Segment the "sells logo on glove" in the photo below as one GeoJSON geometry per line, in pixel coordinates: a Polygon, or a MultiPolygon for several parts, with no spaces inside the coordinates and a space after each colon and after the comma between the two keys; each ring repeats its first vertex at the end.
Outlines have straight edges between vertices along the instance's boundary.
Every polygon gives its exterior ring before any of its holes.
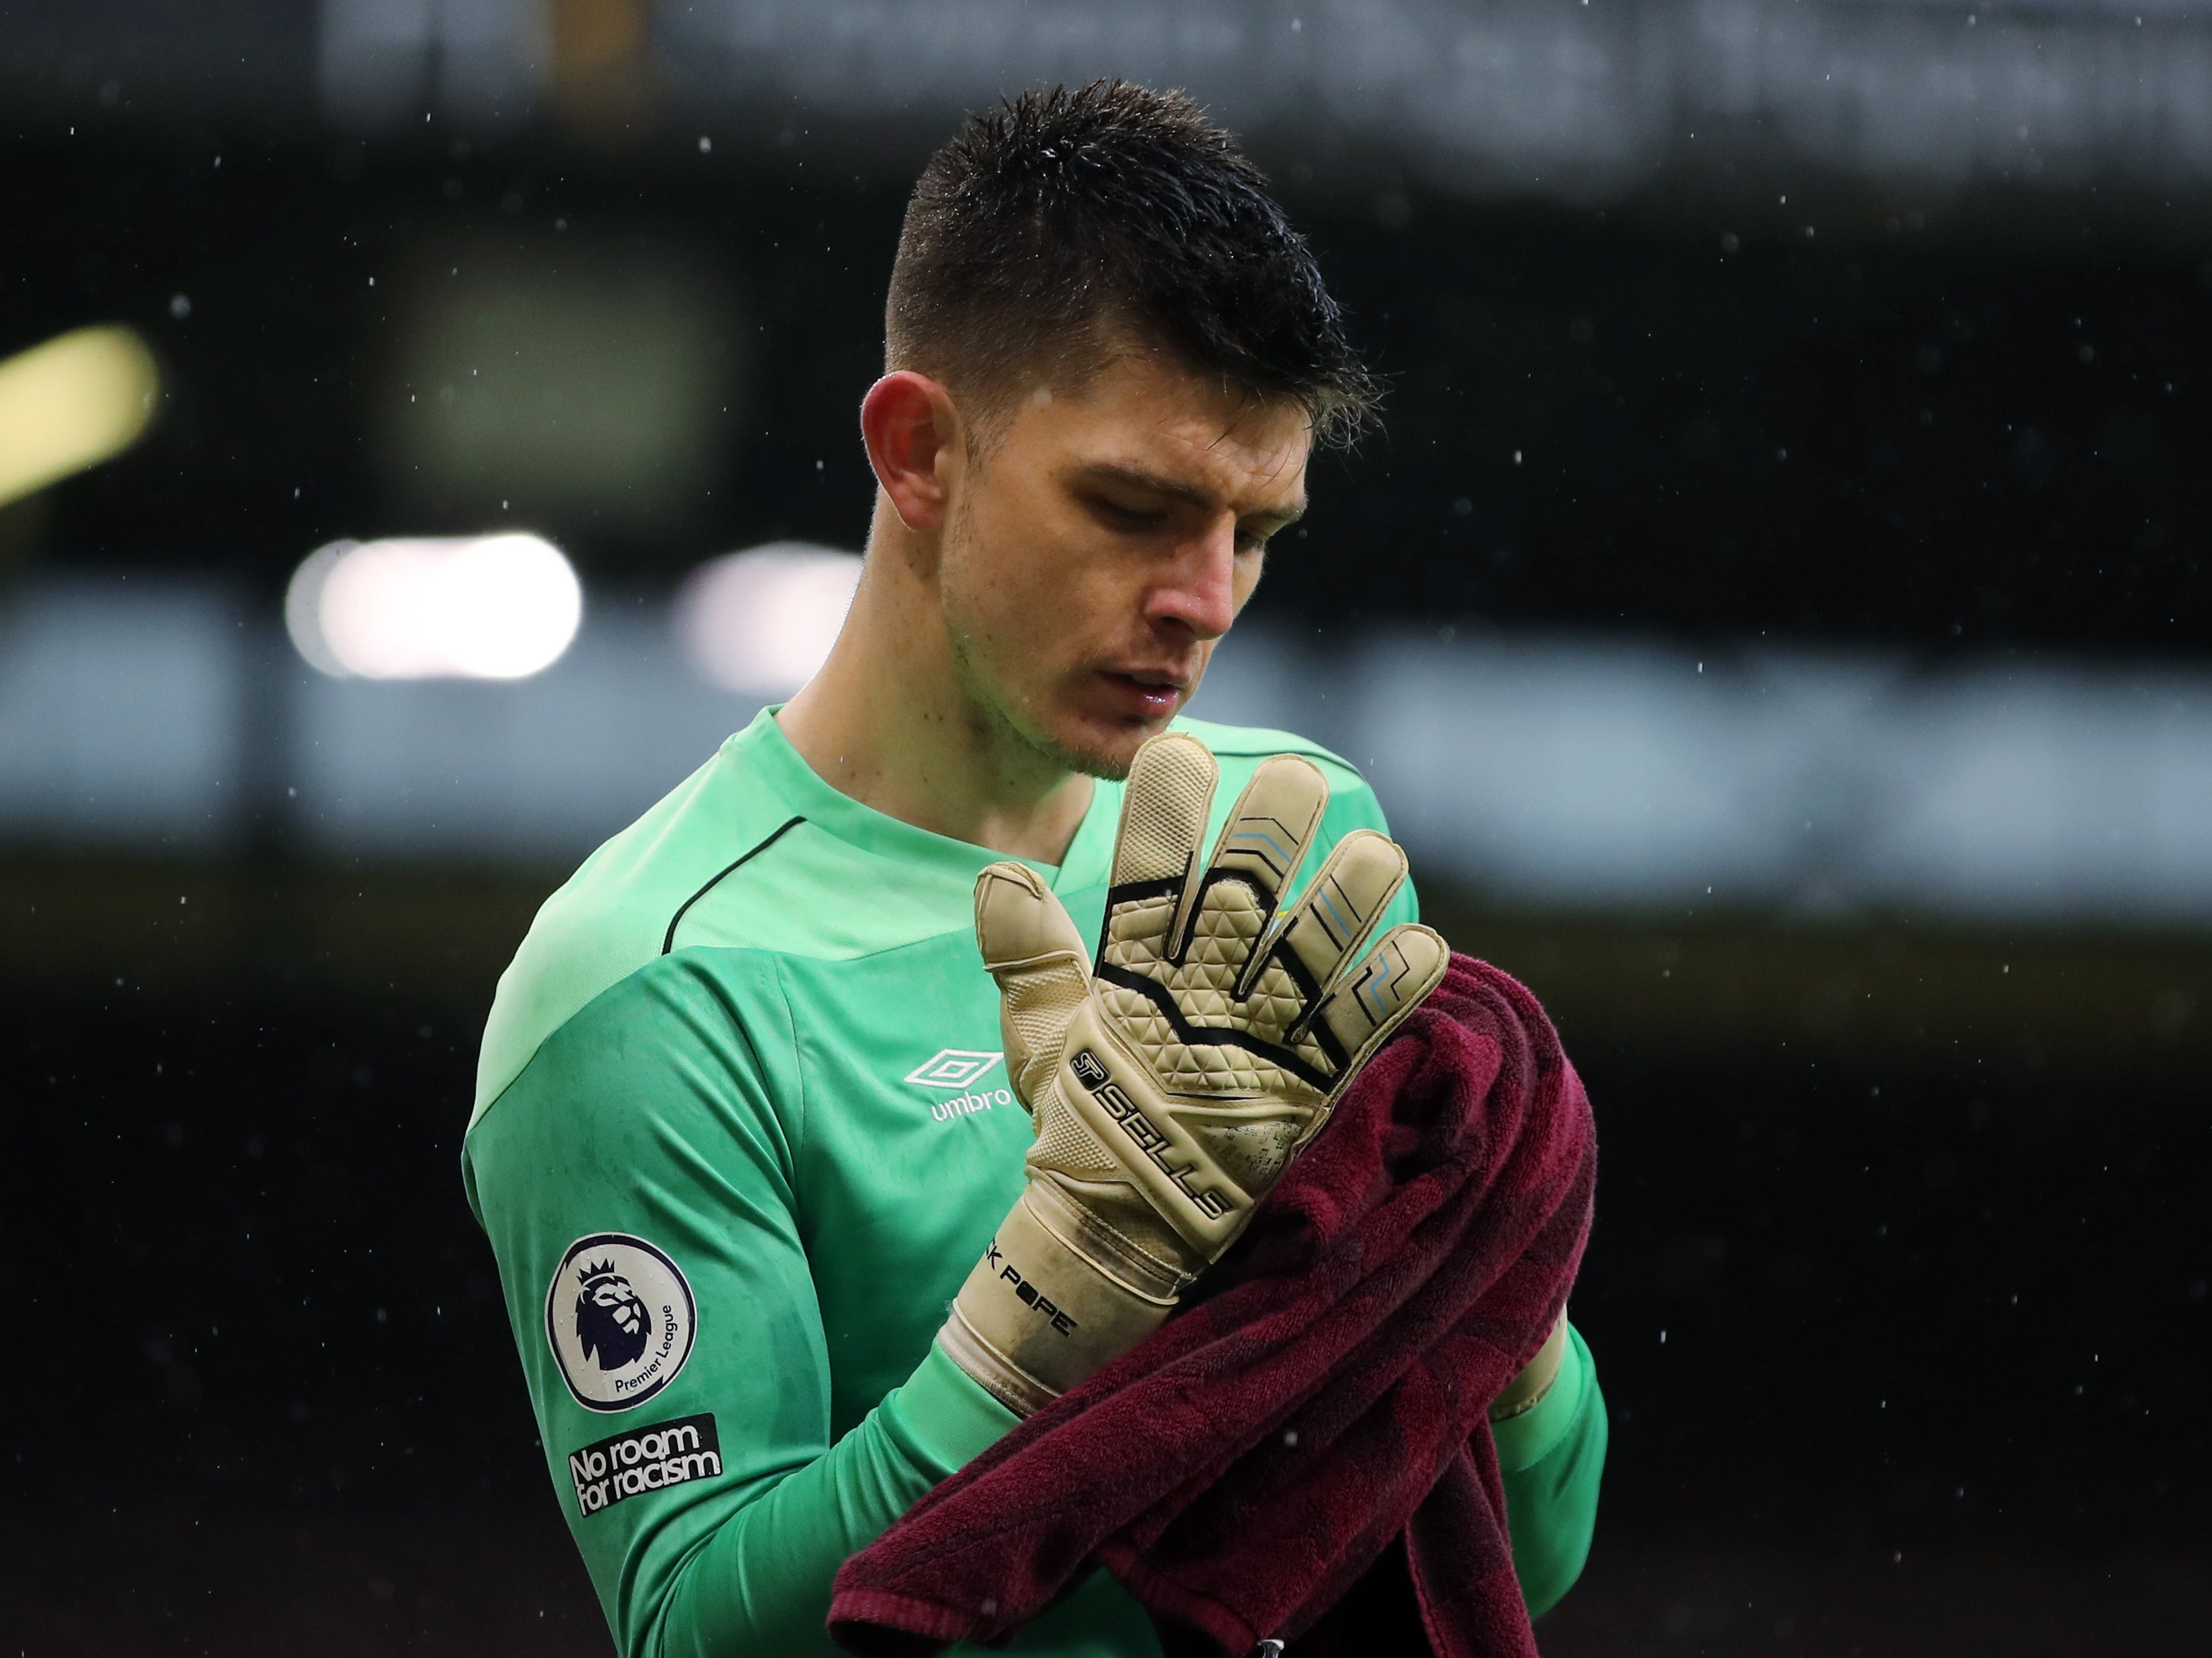
{"type": "Polygon", "coordinates": [[[694,1345],[697,1320],[696,1303],[685,1277],[666,1254],[643,1238],[620,1233],[597,1233],[571,1244],[552,1277],[544,1309],[548,1342],[569,1393],[586,1409],[604,1412],[624,1411],[655,1395],[680,1371],[694,1345]]]}
{"type": "Polygon", "coordinates": [[[1069,1060],[1070,1067],[1086,1090],[1095,1096],[1135,1146],[1206,1217],[1215,1219],[1229,1212],[1229,1202],[1218,1191],[1194,1185],[1190,1178],[1197,1165],[1188,1162],[1176,1163],[1169,1158],[1174,1143],[1112,1079],[1103,1062],[1088,1048],[1080,1050],[1069,1060]]]}

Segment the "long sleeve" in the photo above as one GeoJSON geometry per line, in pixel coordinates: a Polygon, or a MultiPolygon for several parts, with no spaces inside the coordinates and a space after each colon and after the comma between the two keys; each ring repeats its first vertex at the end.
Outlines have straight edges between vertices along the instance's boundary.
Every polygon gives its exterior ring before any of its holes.
{"type": "Polygon", "coordinates": [[[1493,1427],[1507,1505],[1509,1529],[1516,1573],[1531,1616],[1540,1616],[1564,1596],[1583,1569],[1594,1531],[1609,1426],[1593,1359],[1581,1333],[1570,1327],[1570,1346],[1553,1388],[1535,1407],[1493,1427]]]}
{"type": "Polygon", "coordinates": [[[882,1533],[927,1491],[1004,1434],[1017,1420],[933,1346],[911,1379],[820,1457],[792,1473],[732,1515],[687,1560],[665,1607],[656,1651],[673,1658],[757,1652],[781,1654],[831,1650],[823,1631],[833,1578],[842,1562],[882,1533]]]}
{"type": "Polygon", "coordinates": [[[557,1032],[471,1134],[465,1158],[472,1197],[492,1241],[550,1470],[562,1503],[623,1654],[787,1654],[830,1650],[822,1625],[835,1570],[939,1479],[998,1438],[1016,1419],[931,1347],[904,1383],[831,1444],[830,1362],[812,1272],[801,1241],[795,1171],[804,1096],[771,969],[757,975],[690,973],[679,957],[610,989],[557,1032]],[[672,1373],[648,1378],[620,1328],[630,1299],[643,1303],[646,1336],[671,1345],[672,1373]],[[662,1452],[680,1436],[689,1458],[672,1478],[662,1452]],[[597,1321],[597,1345],[586,1351],[574,1334],[597,1321]],[[635,1386],[641,1402],[596,1395],[635,1386]]]}

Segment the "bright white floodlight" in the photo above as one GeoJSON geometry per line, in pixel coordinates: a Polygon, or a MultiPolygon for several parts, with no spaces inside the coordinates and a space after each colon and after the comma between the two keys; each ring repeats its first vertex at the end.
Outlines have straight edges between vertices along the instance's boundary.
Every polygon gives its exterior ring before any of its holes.
{"type": "Polygon", "coordinates": [[[828,659],[859,584],[863,561],[857,556],[804,543],[778,542],[712,560],[692,573],[677,595],[674,620],[679,642],[693,666],[711,683],[730,691],[767,697],[787,695],[805,684],[828,659]]]}
{"type": "Polygon", "coordinates": [[[534,534],[507,533],[483,537],[334,542],[313,553],[295,572],[286,597],[286,624],[295,645],[309,665],[331,676],[390,679],[448,677],[507,680],[526,677],[550,665],[568,649],[580,625],[583,596],[574,571],[560,550],[534,534]]]}

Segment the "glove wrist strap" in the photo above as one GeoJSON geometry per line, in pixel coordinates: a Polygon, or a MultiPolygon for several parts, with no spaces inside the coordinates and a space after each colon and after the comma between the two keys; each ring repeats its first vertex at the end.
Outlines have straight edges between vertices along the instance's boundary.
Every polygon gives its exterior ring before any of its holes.
{"type": "Polygon", "coordinates": [[[1046,1223],[1038,1206],[1066,1212],[1075,1206],[1033,1181],[1011,1210],[954,1301],[938,1339],[950,1358],[1017,1414],[1030,1414],[1134,1345],[1163,1323],[1174,1305],[1173,1293],[1148,1294],[1114,1275],[1046,1223]]]}
{"type": "Polygon", "coordinates": [[[1516,1376],[1489,1408],[1489,1419],[1494,1423],[1510,1419],[1532,1410],[1548,1395],[1560,1372],[1567,1345],[1567,1323],[1564,1310],[1544,1344],[1525,1368],[1516,1376]]]}

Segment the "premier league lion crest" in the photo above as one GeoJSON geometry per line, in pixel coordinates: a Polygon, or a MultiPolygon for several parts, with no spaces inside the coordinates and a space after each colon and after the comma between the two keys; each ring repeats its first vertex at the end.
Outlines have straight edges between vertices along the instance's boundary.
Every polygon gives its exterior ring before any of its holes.
{"type": "Polygon", "coordinates": [[[600,1370],[611,1370],[629,1365],[642,1353],[648,1339],[648,1311],[628,1279],[616,1272],[611,1259],[580,1267],[576,1276],[583,1287],[576,1298],[575,1320],[580,1343],[586,1357],[595,1358],[600,1370]]]}
{"type": "Polygon", "coordinates": [[[554,1358],[572,1395],[588,1410],[621,1412],[650,1399],[672,1381],[687,1359],[696,1337],[696,1308],[689,1283],[671,1256],[653,1244],[633,1235],[601,1232],[579,1240],[567,1250],[549,1285],[545,1312],[547,1337],[554,1358]]]}

